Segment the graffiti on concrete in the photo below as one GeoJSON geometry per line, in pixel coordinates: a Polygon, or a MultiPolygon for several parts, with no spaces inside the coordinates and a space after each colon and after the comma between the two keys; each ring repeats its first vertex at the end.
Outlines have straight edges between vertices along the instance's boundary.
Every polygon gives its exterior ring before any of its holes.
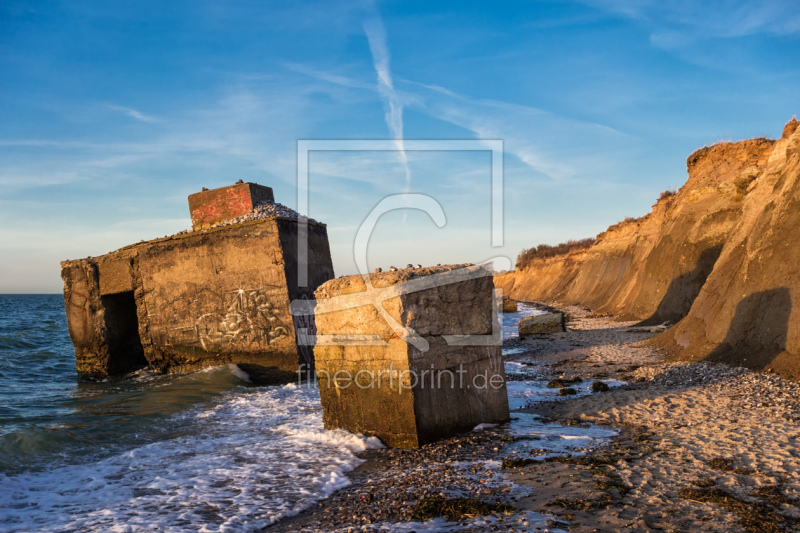
{"type": "Polygon", "coordinates": [[[210,313],[200,316],[195,323],[195,330],[199,341],[204,349],[210,349],[233,345],[270,344],[289,334],[288,330],[277,316],[278,312],[273,303],[270,302],[265,291],[259,289],[253,290],[239,289],[226,293],[226,310],[222,313],[210,313]]]}

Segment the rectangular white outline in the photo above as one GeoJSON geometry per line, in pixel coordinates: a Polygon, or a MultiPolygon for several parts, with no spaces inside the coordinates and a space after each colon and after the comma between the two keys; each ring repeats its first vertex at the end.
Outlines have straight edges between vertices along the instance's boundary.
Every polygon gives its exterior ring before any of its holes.
{"type": "MultiPolygon", "coordinates": [[[[403,140],[401,145],[404,151],[491,151],[491,247],[503,247],[504,236],[503,231],[503,140],[471,140],[467,139],[445,140],[403,140]]],[[[312,140],[298,139],[297,144],[297,211],[302,215],[309,217],[309,153],[313,151],[399,151],[398,141],[393,139],[367,140],[312,140]]],[[[298,222],[298,254],[297,258],[298,272],[298,287],[308,287],[308,224],[306,219],[300,218],[298,222]]]]}

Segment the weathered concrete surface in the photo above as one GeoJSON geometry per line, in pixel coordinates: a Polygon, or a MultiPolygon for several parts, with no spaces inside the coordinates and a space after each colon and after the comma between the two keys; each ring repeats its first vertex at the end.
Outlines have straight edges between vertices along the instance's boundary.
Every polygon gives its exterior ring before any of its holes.
{"type": "Polygon", "coordinates": [[[369,301],[362,276],[351,276],[329,281],[316,290],[317,308],[315,316],[318,335],[374,335],[380,345],[339,345],[322,343],[320,336],[314,353],[326,428],[341,428],[378,437],[390,447],[415,448],[448,435],[470,430],[480,423],[498,423],[508,420],[509,412],[499,338],[482,346],[450,346],[442,335],[491,335],[496,317],[491,273],[480,267],[461,265],[403,270],[371,274],[369,278],[376,289],[384,291],[382,307],[404,328],[411,328],[430,346],[426,352],[401,339],[369,301]],[[407,293],[415,284],[423,284],[423,290],[407,293]],[[473,279],[458,278],[466,271],[473,279]],[[441,286],[431,286],[430,280],[441,286]]]}
{"type": "Polygon", "coordinates": [[[503,313],[511,313],[516,312],[518,308],[517,301],[506,298],[503,298],[502,309],[503,313]]]}
{"type": "Polygon", "coordinates": [[[204,191],[190,195],[188,199],[193,229],[200,229],[247,214],[258,204],[264,202],[274,202],[274,196],[271,188],[248,182],[204,191]]]}
{"type": "Polygon", "coordinates": [[[546,314],[529,316],[520,320],[518,324],[519,336],[523,338],[532,335],[537,335],[562,332],[566,331],[564,322],[565,321],[563,313],[548,313],[546,314]]]}
{"type": "Polygon", "coordinates": [[[182,234],[137,244],[100,257],[62,262],[62,274],[69,329],[76,353],[76,366],[80,376],[97,379],[123,374],[146,364],[163,373],[186,371],[228,363],[238,364],[256,382],[284,382],[296,379],[299,364],[313,365],[313,352],[309,346],[298,346],[296,327],[308,328],[313,335],[313,316],[292,317],[288,310],[291,299],[313,298],[313,290],[334,275],[325,225],[314,223],[308,224],[308,287],[297,287],[297,245],[298,223],[296,219],[270,218],[182,234]]]}

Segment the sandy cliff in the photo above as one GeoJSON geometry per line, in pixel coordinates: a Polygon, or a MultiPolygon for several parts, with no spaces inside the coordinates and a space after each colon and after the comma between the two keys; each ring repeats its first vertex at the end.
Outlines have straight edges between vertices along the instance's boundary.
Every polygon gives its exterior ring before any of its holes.
{"type": "Polygon", "coordinates": [[[722,143],[696,151],[687,160],[689,178],[677,194],[658,201],[649,215],[612,226],[591,247],[556,257],[536,260],[525,268],[496,278],[496,284],[514,299],[575,303],[645,323],[678,322],[676,326],[653,340],[681,359],[727,361],[755,368],[771,368],[789,377],[800,378],[800,330],[797,314],[793,315],[792,300],[800,297],[800,147],[800,129],[794,119],[787,124],[779,141],[757,139],[733,143],[722,143]]]}

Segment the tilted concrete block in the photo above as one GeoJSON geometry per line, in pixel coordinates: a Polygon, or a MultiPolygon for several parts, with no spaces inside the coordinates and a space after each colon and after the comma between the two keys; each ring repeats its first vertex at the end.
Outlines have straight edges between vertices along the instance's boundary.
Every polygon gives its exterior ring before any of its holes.
{"type": "Polygon", "coordinates": [[[415,448],[453,434],[471,430],[479,423],[501,423],[509,420],[509,412],[499,326],[491,273],[481,267],[459,265],[399,270],[369,275],[370,291],[361,276],[350,276],[329,281],[317,289],[315,366],[324,414],[325,428],[339,428],[378,437],[390,447],[415,448]]]}

